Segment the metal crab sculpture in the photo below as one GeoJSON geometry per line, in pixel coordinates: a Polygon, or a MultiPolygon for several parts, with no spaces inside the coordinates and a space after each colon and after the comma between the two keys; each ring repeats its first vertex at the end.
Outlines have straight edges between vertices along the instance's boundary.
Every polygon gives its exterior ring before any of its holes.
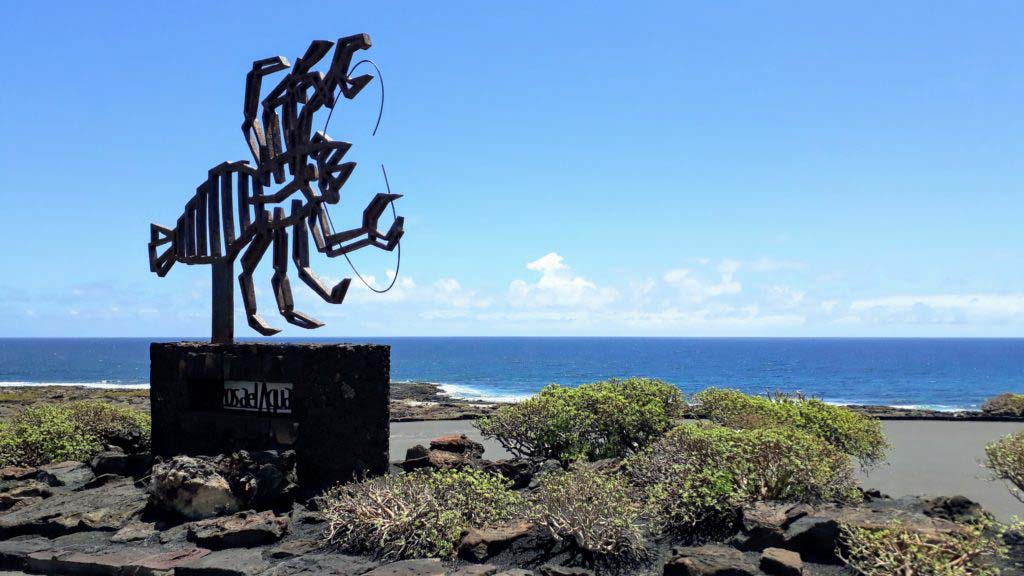
{"type": "Polygon", "coordinates": [[[364,210],[361,227],[335,232],[326,206],[340,201],[340,191],[357,164],[341,161],[352,144],[331,139],[323,132],[312,132],[314,113],[324,107],[334,111],[338,93],[351,100],[374,79],[370,74],[351,77],[353,55],[372,46],[369,35],[361,34],[341,38],[335,43],[317,39],[292,66],[281,56],[255,61],[246,78],[243,131],[256,166],[247,161],[223,162],[210,170],[172,229],[151,223],[149,249],[150,270],[163,278],[176,262],[213,266],[213,342],[233,341],[233,262],[241,254],[242,271],[238,278],[248,324],[263,336],[278,333],[257,312],[252,274],[269,247],[273,246],[273,288],[278,308],[285,321],[306,329],[319,328],[323,323],[295,309],[288,276],[289,230],[293,233],[290,257],[301,279],[326,302],[340,305],[345,297],[352,278],[346,278],[330,288],[309,268],[309,235],[319,252],[333,258],[370,245],[391,252],[402,238],[404,218],[397,216],[387,233],[378,231],[378,222],[385,209],[402,195],[378,192],[364,210]],[[291,68],[262,101],[262,125],[257,116],[264,77],[291,68]],[[312,70],[334,47],[334,54],[326,73],[312,70]],[[282,206],[270,207],[292,198],[289,212],[282,206]],[[275,193],[264,192],[273,185],[282,185],[275,193]]]}

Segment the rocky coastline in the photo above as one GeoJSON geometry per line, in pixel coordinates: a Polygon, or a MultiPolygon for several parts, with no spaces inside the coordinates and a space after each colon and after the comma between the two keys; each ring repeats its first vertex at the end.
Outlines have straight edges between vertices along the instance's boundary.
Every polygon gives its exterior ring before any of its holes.
{"type": "MultiPolygon", "coordinates": [[[[391,422],[402,422],[453,420],[473,420],[493,413],[502,404],[453,397],[444,392],[439,385],[427,382],[391,382],[391,422]]],[[[145,389],[94,388],[81,386],[0,387],[0,421],[5,421],[34,403],[56,403],[87,400],[96,400],[130,407],[145,412],[149,412],[149,391],[145,389]]],[[[918,408],[902,408],[878,405],[848,405],[851,411],[882,420],[945,421],[996,421],[1015,422],[1024,421],[1024,416],[991,410],[942,411],[918,408]]]]}
{"type": "MultiPolygon", "coordinates": [[[[434,384],[417,382],[392,382],[391,387],[391,422],[446,420],[472,420],[489,414],[497,408],[498,404],[486,402],[453,398],[445,394],[440,387],[434,384]]],[[[21,386],[0,388],[0,422],[9,420],[30,406],[38,404],[53,404],[82,401],[96,401],[129,407],[146,413],[150,410],[148,389],[121,389],[63,385],[59,386],[21,386]]]]}

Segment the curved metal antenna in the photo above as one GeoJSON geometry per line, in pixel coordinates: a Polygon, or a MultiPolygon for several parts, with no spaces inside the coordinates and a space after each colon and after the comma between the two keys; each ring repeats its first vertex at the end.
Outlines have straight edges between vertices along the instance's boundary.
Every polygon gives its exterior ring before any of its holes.
{"type": "MultiPolygon", "coordinates": [[[[382,289],[378,289],[371,285],[357,269],[347,253],[343,254],[353,272],[365,286],[373,292],[381,294],[389,291],[396,285],[401,263],[401,243],[400,240],[397,244],[396,264],[395,273],[387,287],[382,289]]],[[[380,100],[378,116],[371,136],[375,136],[379,128],[382,117],[385,96],[382,72],[376,63],[369,59],[363,59],[351,67],[348,74],[350,77],[357,67],[365,63],[371,65],[377,73],[380,84],[380,100]]],[[[383,164],[380,164],[388,193],[391,195],[391,191],[386,171],[383,164]]],[[[333,113],[332,107],[321,131],[325,134],[333,113]]],[[[393,217],[397,218],[397,212],[393,202],[390,203],[393,217]]],[[[329,211],[325,210],[329,224],[333,227],[329,211]]]]}
{"type": "MultiPolygon", "coordinates": [[[[358,62],[349,69],[348,74],[351,78],[352,73],[362,64],[367,63],[374,67],[380,84],[380,101],[378,114],[374,128],[370,136],[375,136],[379,128],[381,122],[385,99],[383,75],[379,67],[373,60],[367,59],[363,59],[358,62]]],[[[333,114],[334,107],[332,107],[329,112],[328,116],[321,131],[326,134],[329,123],[333,114]]],[[[337,102],[337,95],[335,95],[334,101],[337,102]]]]}
{"type": "MultiPolygon", "coordinates": [[[[376,293],[381,294],[388,292],[395,286],[400,271],[401,261],[401,243],[399,240],[396,245],[396,266],[394,275],[386,288],[380,289],[374,287],[365,279],[354,265],[347,253],[343,254],[350,267],[359,279],[367,288],[376,293]]],[[[391,191],[386,172],[383,163],[381,167],[387,189],[389,195],[391,191]]],[[[394,206],[394,202],[391,202],[391,208],[393,217],[397,219],[397,212],[394,206]]],[[[328,220],[330,220],[330,216],[328,211],[328,220]]],[[[331,225],[333,229],[333,223],[331,225]]]]}

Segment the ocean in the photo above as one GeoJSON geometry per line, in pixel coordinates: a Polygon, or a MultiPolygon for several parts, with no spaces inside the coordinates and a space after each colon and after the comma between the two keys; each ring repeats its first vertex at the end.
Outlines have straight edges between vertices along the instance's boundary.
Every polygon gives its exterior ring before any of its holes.
{"type": "MultiPolygon", "coordinates": [[[[392,380],[436,382],[452,396],[496,400],[511,400],[527,397],[551,382],[571,386],[613,377],[643,376],[667,380],[689,394],[708,387],[730,387],[753,393],[781,391],[802,393],[831,402],[930,408],[944,410],[977,408],[986,399],[1002,392],[1024,392],[1024,339],[962,339],[672,338],[463,338],[376,338],[345,341],[382,343],[392,345],[392,380]]],[[[7,339],[0,339],[0,386],[35,384],[82,384],[98,386],[146,386],[148,378],[148,339],[122,338],[100,339],[7,339]]],[[[307,342],[334,342],[340,339],[308,339],[307,342]]]]}

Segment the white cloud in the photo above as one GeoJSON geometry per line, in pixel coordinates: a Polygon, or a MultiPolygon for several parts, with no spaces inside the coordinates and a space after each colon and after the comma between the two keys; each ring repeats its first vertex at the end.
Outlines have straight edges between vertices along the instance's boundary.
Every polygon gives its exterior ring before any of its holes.
{"type": "Polygon", "coordinates": [[[658,287],[658,281],[652,278],[646,278],[639,280],[629,280],[627,293],[632,301],[641,303],[646,301],[650,295],[654,293],[658,287]]]}
{"type": "Polygon", "coordinates": [[[906,295],[856,300],[851,303],[851,310],[859,311],[880,308],[895,310],[907,310],[921,305],[937,309],[957,309],[978,314],[993,315],[1016,314],[1024,313],[1024,294],[991,294],[977,293],[975,294],[915,295],[906,295]]]}
{"type": "Polygon", "coordinates": [[[779,307],[788,309],[799,307],[803,302],[806,292],[782,286],[771,286],[766,289],[767,298],[769,302],[779,307]]]}
{"type": "Polygon", "coordinates": [[[526,268],[530,270],[545,272],[554,272],[568,270],[568,266],[564,262],[564,258],[555,252],[551,252],[532,262],[527,263],[526,268]]]}
{"type": "Polygon", "coordinates": [[[476,308],[486,308],[492,304],[492,300],[479,294],[477,290],[462,287],[459,281],[453,278],[442,278],[433,283],[433,299],[438,303],[446,307],[459,309],[476,308]]]}
{"type": "Polygon", "coordinates": [[[741,265],[739,261],[728,259],[722,261],[717,268],[720,278],[716,281],[706,281],[698,277],[694,270],[685,268],[671,270],[662,277],[665,283],[679,290],[693,302],[697,302],[723,295],[740,293],[742,289],[742,284],[734,278],[741,265]]]}
{"type": "Polygon", "coordinates": [[[731,328],[759,328],[769,326],[795,326],[805,323],[805,317],[795,313],[763,314],[757,305],[737,307],[728,305],[714,305],[692,310],[670,307],[660,310],[635,310],[624,313],[621,318],[631,326],[670,329],[731,328]]]}
{"type": "Polygon", "coordinates": [[[525,310],[499,311],[482,313],[476,316],[477,320],[488,321],[539,322],[574,323],[596,320],[595,316],[583,310],[549,310],[525,310]]]}
{"type": "MultiPolygon", "coordinates": [[[[364,333],[444,334],[705,335],[790,335],[808,332],[841,335],[895,334],[950,335],[1018,332],[1024,325],[1024,293],[955,293],[895,294],[857,298],[857,275],[824,277],[797,260],[764,258],[741,261],[687,258],[675,270],[611,267],[581,273],[555,251],[524,264],[497,272],[485,282],[458,269],[416,280],[403,273],[391,293],[374,295],[355,277],[344,306],[327,304],[292,276],[297,308],[327,322],[325,334],[353,328],[364,333]]],[[[210,284],[208,273],[180,279],[174,289],[158,291],[130,284],[82,283],[47,292],[0,286],[0,328],[16,333],[22,326],[61,321],[84,334],[99,324],[106,330],[148,330],[166,325],[200,334],[208,329],[210,284]],[[24,321],[27,314],[36,314],[32,323],[24,321]]],[[[296,335],[309,334],[286,325],[277,313],[266,277],[256,281],[260,309],[267,321],[296,335]]],[[[395,275],[392,270],[366,279],[376,287],[386,286],[395,275]]],[[[246,332],[240,298],[235,299],[240,334],[246,332]]],[[[323,277],[330,285],[339,279],[323,277]]]]}
{"type": "MultiPolygon", "coordinates": [[[[384,293],[376,293],[365,285],[358,277],[353,277],[345,303],[361,304],[366,303],[391,302],[407,301],[413,295],[417,287],[416,283],[413,278],[407,275],[402,275],[395,280],[396,271],[388,269],[384,280],[380,281],[373,275],[364,274],[365,281],[375,289],[382,290],[388,287],[394,280],[394,286],[388,291],[384,293]]],[[[332,285],[336,282],[332,279],[328,285],[332,285]]]]}
{"type": "Polygon", "coordinates": [[[974,320],[1010,321],[1024,315],[1024,294],[1003,294],[976,293],[968,294],[898,295],[885,297],[853,300],[850,305],[850,311],[862,321],[890,324],[964,324],[974,320]]]}
{"type": "Polygon", "coordinates": [[[570,307],[597,308],[609,304],[618,298],[618,292],[612,288],[600,287],[593,282],[581,276],[575,276],[560,254],[553,252],[527,264],[527,270],[541,272],[541,277],[533,284],[517,278],[511,282],[508,289],[508,300],[512,306],[521,308],[570,307]]]}

